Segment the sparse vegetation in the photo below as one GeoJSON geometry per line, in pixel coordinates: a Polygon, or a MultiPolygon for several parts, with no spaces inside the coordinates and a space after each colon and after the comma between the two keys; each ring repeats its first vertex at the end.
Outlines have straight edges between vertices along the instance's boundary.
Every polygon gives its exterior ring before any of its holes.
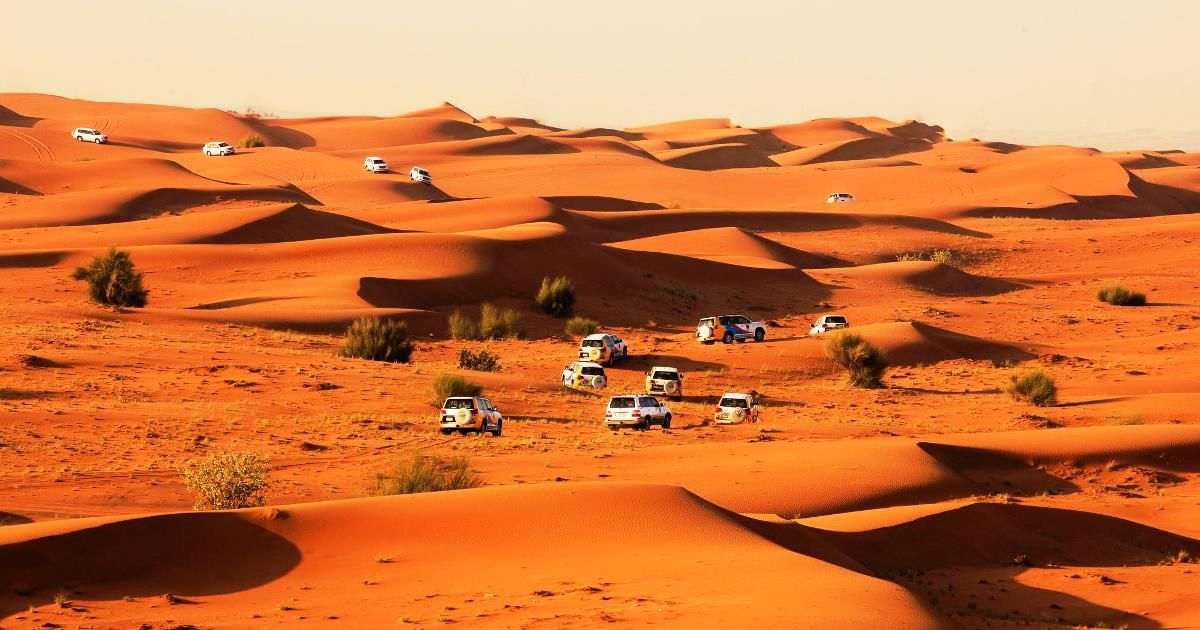
{"type": "Polygon", "coordinates": [[[185,488],[195,495],[194,509],[198,511],[232,509],[261,506],[265,504],[265,493],[269,485],[270,462],[266,456],[250,451],[237,453],[233,452],[215,453],[206,458],[191,463],[182,473],[185,488]]]}
{"type": "Polygon", "coordinates": [[[543,311],[556,317],[567,317],[571,315],[576,299],[574,286],[572,280],[564,275],[552,278],[544,277],[535,301],[543,311]]]}
{"type": "Polygon", "coordinates": [[[882,377],[888,366],[888,361],[885,353],[858,334],[850,332],[838,332],[830,335],[826,338],[824,348],[826,356],[836,364],[847,370],[850,384],[856,387],[867,388],[882,387],[882,377]]]}
{"type": "Polygon", "coordinates": [[[1146,298],[1143,293],[1130,291],[1118,285],[1102,287],[1097,293],[1097,300],[1113,305],[1120,306],[1141,306],[1146,304],[1146,298]]]}
{"type": "Polygon", "coordinates": [[[70,595],[64,591],[59,591],[53,596],[53,601],[56,606],[62,608],[67,608],[71,606],[70,595]]]}
{"type": "Polygon", "coordinates": [[[105,255],[94,258],[89,265],[78,267],[72,275],[73,279],[87,282],[90,299],[101,304],[117,307],[142,307],[146,305],[148,292],[142,285],[143,274],[136,271],[129,253],[110,248],[105,255]]]}
{"type": "Polygon", "coordinates": [[[409,337],[406,323],[372,317],[357,318],[347,329],[345,343],[340,353],[343,356],[377,361],[407,363],[413,351],[413,344],[409,337]]]}
{"type": "Polygon", "coordinates": [[[251,133],[244,137],[238,145],[243,148],[254,148],[266,146],[263,138],[259,134],[251,133]]]}
{"type": "Polygon", "coordinates": [[[490,303],[482,303],[480,310],[480,318],[478,322],[460,311],[453,312],[449,318],[449,331],[451,338],[459,340],[509,339],[517,338],[521,335],[520,324],[520,314],[513,309],[500,308],[490,303]]]}
{"type": "Polygon", "coordinates": [[[1057,402],[1057,388],[1052,377],[1042,370],[1034,370],[1018,375],[1012,375],[1010,382],[1005,389],[1015,400],[1027,402],[1035,406],[1054,406],[1057,402]]]}
{"type": "Polygon", "coordinates": [[[1106,424],[1112,426],[1123,426],[1140,425],[1144,423],[1144,421],[1141,417],[1135,416],[1111,416],[1106,419],[1106,424]]]}
{"type": "Polygon", "coordinates": [[[485,388],[480,384],[471,382],[460,376],[442,373],[435,376],[432,385],[432,391],[435,403],[440,405],[446,399],[452,397],[468,397],[479,396],[485,388]]]}
{"type": "Polygon", "coordinates": [[[478,487],[482,485],[482,481],[469,465],[469,461],[464,457],[442,458],[423,454],[418,452],[394,464],[386,470],[376,473],[373,483],[369,490],[371,495],[395,495],[445,491],[478,487]]]}
{"type": "Polygon", "coordinates": [[[482,349],[476,352],[464,348],[460,351],[458,364],[460,369],[464,369],[487,372],[495,372],[500,370],[499,360],[499,356],[482,349]]]}
{"type": "Polygon", "coordinates": [[[580,315],[576,315],[567,320],[565,327],[566,334],[572,336],[583,337],[595,333],[600,327],[600,322],[596,320],[580,315]]]}
{"type": "Polygon", "coordinates": [[[900,253],[896,255],[897,262],[930,261],[958,268],[969,266],[980,261],[981,255],[973,252],[946,248],[933,248],[924,250],[900,253]]]}

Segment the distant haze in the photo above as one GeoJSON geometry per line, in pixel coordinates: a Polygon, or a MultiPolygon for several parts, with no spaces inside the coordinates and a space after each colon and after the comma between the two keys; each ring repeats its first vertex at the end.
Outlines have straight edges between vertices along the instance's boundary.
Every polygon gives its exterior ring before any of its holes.
{"type": "Polygon", "coordinates": [[[449,101],[476,115],[528,115],[559,126],[632,126],[694,117],[728,117],[747,127],[817,118],[874,115],[896,120],[914,118],[944,126],[952,138],[984,137],[1026,143],[1065,143],[1102,148],[1200,149],[1200,127],[1194,105],[1200,101],[1200,75],[1194,45],[1200,2],[1088,0],[931,1],[741,2],[618,0],[585,3],[556,1],[335,3],[310,1],[151,0],[61,1],[0,0],[0,91],[49,93],[78,98],[257,110],[288,115],[401,113],[449,101]]]}

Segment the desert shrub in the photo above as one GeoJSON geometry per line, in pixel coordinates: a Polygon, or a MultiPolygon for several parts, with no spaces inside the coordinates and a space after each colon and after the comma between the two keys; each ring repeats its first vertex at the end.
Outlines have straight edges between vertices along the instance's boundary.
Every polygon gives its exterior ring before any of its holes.
{"type": "Polygon", "coordinates": [[[514,309],[502,309],[490,303],[482,303],[479,327],[480,336],[485,339],[508,339],[517,338],[520,334],[519,328],[520,316],[514,309]]]}
{"type": "Polygon", "coordinates": [[[254,452],[247,451],[242,453],[221,452],[191,463],[182,473],[185,488],[195,495],[194,510],[204,510],[236,509],[264,505],[270,467],[269,458],[254,452]]]}
{"type": "Polygon", "coordinates": [[[847,370],[850,384],[856,387],[869,388],[880,387],[883,374],[888,366],[888,361],[885,353],[856,333],[848,332],[831,334],[825,341],[824,349],[826,356],[836,364],[847,370]]]}
{"type": "Polygon", "coordinates": [[[445,491],[479,487],[483,482],[471,468],[466,457],[443,458],[414,453],[407,458],[397,462],[384,471],[377,472],[369,491],[373,495],[395,495],[445,491]]]}
{"type": "Polygon", "coordinates": [[[479,323],[460,311],[455,310],[449,317],[449,331],[451,339],[464,340],[474,340],[480,338],[479,323]]]}
{"type": "Polygon", "coordinates": [[[596,320],[583,316],[572,316],[566,323],[565,328],[566,334],[581,337],[590,335],[594,333],[599,329],[600,323],[596,320]]]}
{"type": "Polygon", "coordinates": [[[481,349],[477,353],[465,348],[460,351],[458,364],[460,369],[489,372],[495,372],[500,370],[499,359],[498,355],[490,353],[481,349]]]}
{"type": "Polygon", "coordinates": [[[264,147],[266,143],[260,135],[253,133],[247,135],[241,140],[240,145],[243,148],[249,148],[264,147]]]}
{"type": "Polygon", "coordinates": [[[439,406],[445,399],[452,397],[468,397],[479,396],[485,388],[480,384],[471,382],[460,376],[442,373],[435,377],[431,386],[434,399],[439,406]]]}
{"type": "Polygon", "coordinates": [[[1042,370],[1033,370],[1020,375],[1012,375],[1010,382],[1006,387],[1006,391],[1016,400],[1028,402],[1035,406],[1051,406],[1057,403],[1057,389],[1052,377],[1042,370]]]}
{"type": "Polygon", "coordinates": [[[413,351],[413,344],[409,337],[406,323],[380,319],[372,316],[359,318],[353,321],[347,330],[345,344],[340,352],[342,356],[378,361],[407,363],[413,351]]]}
{"type": "Polygon", "coordinates": [[[143,288],[142,283],[143,274],[135,270],[129,253],[110,248],[105,255],[96,257],[86,266],[77,267],[72,276],[73,279],[87,282],[89,298],[98,303],[119,307],[145,307],[148,291],[143,288]]]}
{"type": "Polygon", "coordinates": [[[977,261],[973,253],[946,248],[933,248],[925,250],[901,253],[896,256],[897,262],[930,261],[954,267],[962,267],[970,265],[977,261]]]}
{"type": "Polygon", "coordinates": [[[1146,301],[1146,297],[1143,293],[1130,291],[1120,286],[1115,285],[1102,288],[1097,292],[1097,300],[1119,306],[1138,306],[1145,305],[1146,301]]]}
{"type": "Polygon", "coordinates": [[[544,277],[535,301],[543,311],[556,317],[565,317],[570,316],[576,299],[573,282],[568,276],[559,276],[554,278],[544,277]]]}

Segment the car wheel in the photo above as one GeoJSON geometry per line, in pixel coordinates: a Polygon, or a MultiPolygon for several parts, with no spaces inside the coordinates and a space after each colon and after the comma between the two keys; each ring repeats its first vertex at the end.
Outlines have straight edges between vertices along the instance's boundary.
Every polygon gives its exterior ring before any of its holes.
{"type": "Polygon", "coordinates": [[[703,341],[702,343],[705,345],[712,345],[716,342],[712,340],[707,340],[709,341],[703,341]]]}
{"type": "Polygon", "coordinates": [[[447,435],[451,434],[453,430],[451,429],[445,428],[441,428],[439,432],[443,435],[447,435]]]}
{"type": "Polygon", "coordinates": [[[724,344],[731,344],[734,338],[731,332],[726,332],[723,337],[722,340],[724,344]]]}
{"type": "Polygon", "coordinates": [[[664,430],[671,428],[671,423],[672,415],[668,412],[663,418],[661,425],[664,430]]]}
{"type": "Polygon", "coordinates": [[[99,144],[100,144],[100,140],[98,138],[94,140],[94,143],[99,144]]]}
{"type": "Polygon", "coordinates": [[[492,432],[493,437],[500,437],[502,434],[502,420],[497,422],[497,423],[492,432]]]}
{"type": "Polygon", "coordinates": [[[760,342],[764,340],[765,336],[765,330],[761,328],[756,329],[754,334],[754,338],[756,342],[760,342]]]}
{"type": "Polygon", "coordinates": [[[608,425],[608,428],[611,432],[616,433],[619,431],[619,427],[615,425],[608,425]]]}

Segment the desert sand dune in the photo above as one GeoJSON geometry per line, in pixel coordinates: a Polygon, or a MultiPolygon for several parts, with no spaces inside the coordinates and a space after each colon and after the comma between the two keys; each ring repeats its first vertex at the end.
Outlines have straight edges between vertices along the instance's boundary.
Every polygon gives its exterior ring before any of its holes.
{"type": "Polygon", "coordinates": [[[406,114],[281,119],[196,109],[4,93],[0,98],[0,358],[0,627],[413,627],[590,628],[599,626],[851,628],[1188,627],[1200,624],[1189,558],[1200,552],[1196,512],[1200,346],[1195,273],[1200,153],[1017,145],[999,139],[950,141],[938,125],[870,117],[826,119],[750,129],[718,117],[638,127],[562,129],[522,115],[478,119],[450,103],[406,114]],[[273,461],[267,508],[191,514],[179,467],[224,449],[259,451],[273,461]],[[579,333],[534,303],[543,277],[569,275],[577,291],[573,311],[628,341],[631,356],[608,367],[608,389],[585,393],[560,386],[561,368],[578,357],[579,333]],[[466,459],[486,488],[410,496],[365,498],[376,474],[413,452],[466,459]],[[646,371],[677,366],[685,375],[670,429],[609,431],[602,421],[609,395],[643,392],[646,371]],[[808,327],[822,314],[842,314],[891,360],[878,389],[853,388],[808,327]],[[129,252],[150,293],[147,307],[115,309],[93,305],[71,271],[113,246],[129,252]],[[505,413],[502,437],[440,433],[434,383],[442,373],[473,381],[505,413]],[[346,326],[364,315],[403,321],[415,342],[410,364],[389,364],[341,356],[346,326]],[[515,311],[522,334],[517,339],[452,340],[447,321],[455,311],[478,317],[483,301],[515,311]],[[767,324],[763,342],[702,345],[694,337],[699,317],[740,313],[767,324]],[[760,422],[717,426],[710,421],[722,393],[754,390],[762,402],[760,422]],[[1058,384],[1055,403],[1035,407],[1004,392],[1012,376],[1041,369],[1058,384]],[[1096,301],[1097,290],[1111,283],[1147,293],[1147,305],[1122,307],[1096,301]],[[267,143],[224,158],[200,155],[205,140],[240,142],[253,133],[267,143]],[[492,352],[501,365],[496,373],[466,369],[462,350],[492,352]],[[74,142],[68,133],[81,125],[110,133],[110,145],[74,142]],[[368,174],[361,165],[368,154],[388,160],[390,173],[368,174]],[[431,170],[433,186],[408,179],[417,164],[431,170]],[[939,250],[945,262],[894,261],[939,250]],[[831,192],[851,192],[853,203],[825,204],[831,192]]]}

